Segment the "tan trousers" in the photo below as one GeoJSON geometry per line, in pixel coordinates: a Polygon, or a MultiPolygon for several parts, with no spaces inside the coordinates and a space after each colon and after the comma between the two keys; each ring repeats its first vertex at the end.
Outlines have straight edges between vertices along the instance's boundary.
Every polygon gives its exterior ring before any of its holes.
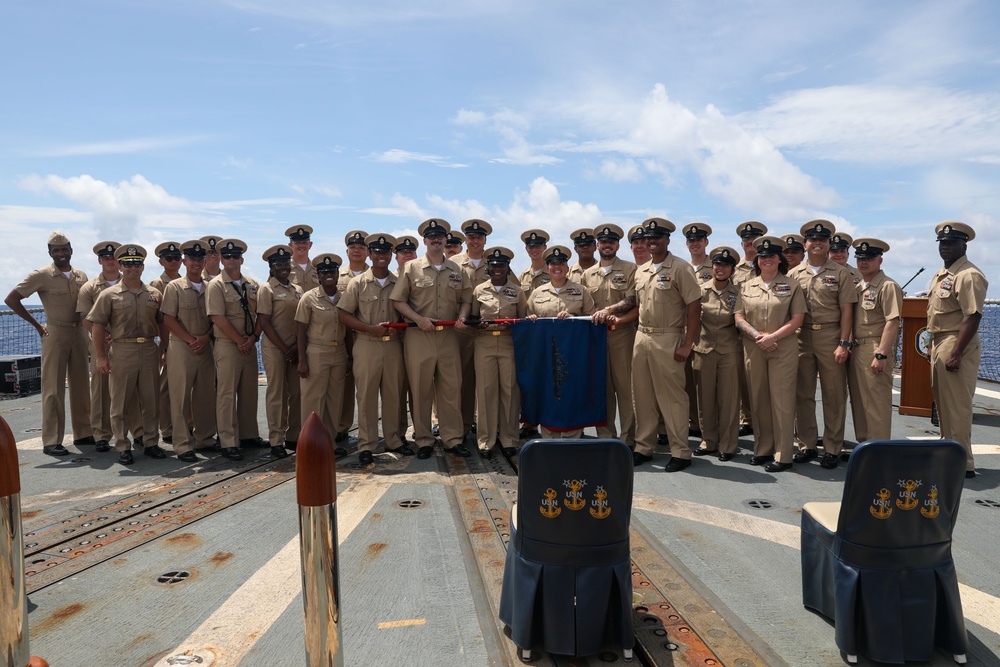
{"type": "Polygon", "coordinates": [[[517,447],[519,429],[520,395],[516,377],[513,340],[509,331],[481,332],[475,338],[475,357],[476,377],[480,379],[475,387],[477,399],[478,416],[477,427],[477,444],[480,449],[492,448],[499,435],[501,447],[517,447]]]}
{"type": "Polygon", "coordinates": [[[848,373],[848,377],[851,399],[851,407],[856,441],[860,443],[869,440],[885,440],[891,438],[892,396],[892,372],[895,355],[895,344],[888,356],[885,371],[874,375],[869,368],[879,342],[878,338],[865,338],[860,340],[852,351],[848,373]]]}
{"type": "MultiPolygon", "coordinates": [[[[336,423],[337,429],[333,434],[335,437],[337,433],[348,433],[354,424],[355,413],[356,391],[356,381],[352,369],[351,373],[345,373],[343,384],[342,402],[339,412],[339,416],[336,423]]],[[[351,337],[355,336],[354,330],[347,330],[344,345],[347,345],[347,337],[351,337]]]]}
{"type": "MultiPolygon", "coordinates": [[[[90,418],[95,440],[99,441],[112,442],[114,435],[111,425],[110,414],[111,401],[110,396],[110,376],[99,372],[96,365],[96,358],[91,339],[88,343],[91,359],[91,382],[90,386],[91,402],[91,414],[90,418]]],[[[137,398],[133,393],[126,398],[126,415],[125,419],[133,438],[142,439],[144,435],[142,424],[142,420],[137,398]]]]}
{"type": "Polygon", "coordinates": [[[85,329],[80,326],[69,327],[54,325],[47,325],[48,335],[41,339],[41,390],[42,412],[42,445],[62,444],[65,433],[66,411],[66,386],[68,378],[71,422],[74,441],[93,436],[91,422],[91,403],[89,382],[87,336],[85,329]]]}
{"type": "MultiPolygon", "coordinates": [[[[173,437],[173,426],[171,400],[170,396],[169,385],[168,369],[165,364],[160,372],[159,381],[159,429],[163,437],[173,437]]],[[[170,344],[168,343],[168,353],[170,344]]],[[[185,426],[187,422],[182,422],[185,426]]]]}
{"type": "Polygon", "coordinates": [[[414,439],[418,447],[434,446],[434,438],[431,431],[431,407],[432,399],[436,401],[440,430],[440,437],[446,449],[462,444],[464,434],[460,407],[461,375],[459,349],[456,333],[449,326],[439,331],[425,332],[417,328],[409,328],[404,338],[404,350],[407,375],[412,396],[414,413],[414,439]]]}
{"type": "Polygon", "coordinates": [[[297,371],[297,364],[289,364],[277,347],[265,342],[262,346],[262,359],[267,380],[265,399],[265,414],[268,426],[269,440],[272,446],[283,446],[285,441],[297,441],[301,425],[301,400],[300,381],[297,371]]]}
{"type": "Polygon", "coordinates": [[[794,440],[795,406],[795,384],[800,359],[795,337],[788,337],[781,340],[777,350],[765,353],[751,340],[743,338],[744,348],[745,370],[749,385],[754,431],[754,456],[773,456],[778,463],[791,463],[795,449],[794,440]]]}
{"type": "Polygon", "coordinates": [[[738,352],[723,354],[713,351],[706,354],[693,354],[694,358],[692,365],[696,385],[699,389],[700,429],[702,433],[701,448],[711,451],[720,451],[726,453],[734,453],[738,450],[739,406],[739,388],[738,367],[742,360],[742,355],[738,352]]]}
{"type": "Polygon", "coordinates": [[[309,373],[308,377],[300,379],[301,397],[301,415],[303,424],[311,413],[315,412],[329,432],[332,440],[336,435],[343,403],[347,365],[347,354],[343,345],[334,346],[319,344],[310,344],[306,351],[309,373]]]}
{"type": "Polygon", "coordinates": [[[979,334],[975,335],[965,348],[958,371],[950,372],[946,370],[946,361],[951,354],[957,340],[957,334],[939,334],[934,336],[931,357],[931,375],[932,389],[938,410],[941,438],[955,440],[965,448],[967,455],[967,470],[975,470],[971,445],[972,433],[973,401],[980,362],[981,348],[979,334]]]}
{"type": "Polygon", "coordinates": [[[129,451],[132,447],[132,442],[128,436],[126,421],[127,408],[132,396],[136,398],[142,422],[143,436],[143,447],[149,447],[158,444],[159,371],[160,347],[151,341],[143,343],[114,342],[110,355],[112,370],[110,377],[110,395],[111,401],[110,416],[116,451],[129,451]]]}
{"type": "Polygon", "coordinates": [[[464,433],[469,433],[476,422],[477,392],[475,360],[475,354],[477,333],[472,331],[456,332],[459,345],[461,364],[461,409],[464,433]]]}
{"type": "Polygon", "coordinates": [[[239,448],[239,440],[259,437],[259,429],[257,424],[258,402],[258,371],[256,354],[242,355],[236,345],[228,339],[220,339],[215,342],[214,351],[217,383],[216,406],[216,420],[220,444],[224,448],[239,448]]]}
{"type": "Polygon", "coordinates": [[[191,450],[210,446],[216,431],[216,373],[213,347],[211,342],[201,355],[195,355],[184,341],[172,338],[168,345],[167,364],[169,383],[175,389],[170,394],[170,407],[173,423],[186,425],[174,431],[172,444],[175,453],[181,454],[191,450]],[[186,426],[190,421],[193,427],[193,436],[186,426]]]}
{"type": "Polygon", "coordinates": [[[800,449],[815,449],[818,438],[818,429],[816,415],[816,383],[818,372],[823,406],[823,419],[824,423],[823,446],[826,453],[839,455],[843,448],[847,393],[847,363],[841,365],[835,361],[834,354],[839,342],[839,328],[833,326],[815,332],[803,326],[799,335],[799,358],[797,378],[795,424],[800,449]]]}
{"type": "Polygon", "coordinates": [[[609,330],[607,340],[608,350],[607,373],[607,425],[596,429],[598,438],[615,438],[619,437],[615,427],[616,419],[616,408],[621,427],[621,439],[629,445],[635,442],[635,417],[632,398],[632,357],[636,331],[633,325],[614,330],[609,330]]]}
{"type": "Polygon", "coordinates": [[[636,335],[632,367],[632,392],[636,423],[636,451],[649,457],[654,453],[657,441],[657,426],[662,416],[668,437],[672,458],[690,459],[693,451],[687,446],[689,406],[685,389],[685,375],[684,364],[673,359],[674,351],[683,338],[683,332],[647,334],[639,331],[636,335]]]}
{"type": "Polygon", "coordinates": [[[378,444],[379,436],[379,416],[381,412],[382,429],[386,450],[395,450],[402,446],[401,431],[399,420],[400,411],[405,409],[403,386],[405,380],[403,346],[399,338],[386,341],[359,333],[354,346],[353,373],[357,389],[359,436],[358,451],[374,451],[378,444]]]}

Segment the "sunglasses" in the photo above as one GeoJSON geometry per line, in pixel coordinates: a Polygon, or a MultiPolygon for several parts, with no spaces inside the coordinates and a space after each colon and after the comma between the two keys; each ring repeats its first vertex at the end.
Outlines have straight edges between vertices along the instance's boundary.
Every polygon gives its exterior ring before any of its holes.
{"type": "Polygon", "coordinates": [[[242,253],[221,252],[220,254],[222,259],[237,259],[242,257],[242,253]]]}
{"type": "Polygon", "coordinates": [[[121,267],[126,268],[132,268],[141,267],[145,264],[143,260],[120,260],[119,263],[121,267]]]}

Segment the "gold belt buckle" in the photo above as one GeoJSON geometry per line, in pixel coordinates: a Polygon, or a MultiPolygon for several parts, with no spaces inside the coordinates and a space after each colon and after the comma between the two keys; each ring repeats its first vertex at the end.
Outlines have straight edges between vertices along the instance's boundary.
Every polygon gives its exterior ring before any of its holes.
{"type": "Polygon", "coordinates": [[[816,324],[810,324],[808,328],[814,331],[817,331],[822,330],[822,325],[816,324]]]}
{"type": "Polygon", "coordinates": [[[442,331],[444,330],[444,326],[442,325],[436,325],[435,327],[435,331],[442,331]]]}
{"type": "Polygon", "coordinates": [[[491,332],[493,336],[497,337],[501,335],[502,332],[498,330],[495,330],[491,332]]]}
{"type": "Polygon", "coordinates": [[[147,342],[148,339],[145,337],[139,337],[135,339],[136,344],[137,343],[143,343],[147,342]]]}
{"type": "Polygon", "coordinates": [[[392,336],[390,335],[385,335],[381,337],[381,339],[383,342],[387,342],[392,340],[392,336]]]}
{"type": "Polygon", "coordinates": [[[330,341],[330,346],[337,347],[335,346],[339,346],[339,341],[332,341],[331,343],[330,341]]]}
{"type": "Polygon", "coordinates": [[[616,330],[616,326],[618,325],[608,325],[608,329],[609,331],[613,331],[616,330]]]}

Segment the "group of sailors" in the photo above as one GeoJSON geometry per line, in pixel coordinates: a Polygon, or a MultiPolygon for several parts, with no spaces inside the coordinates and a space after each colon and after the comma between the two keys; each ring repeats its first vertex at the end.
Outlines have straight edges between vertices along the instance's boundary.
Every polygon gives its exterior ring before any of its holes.
{"type": "MultiPolygon", "coordinates": [[[[484,458],[498,445],[508,457],[540,427],[544,437],[579,437],[581,433],[519,423],[520,405],[510,321],[586,316],[607,330],[607,424],[597,427],[597,437],[620,438],[632,447],[636,467],[650,461],[658,444],[670,445],[666,472],[685,470],[695,455],[734,459],[740,435],[754,433],[754,452],[749,462],[775,474],[815,459],[825,468],[836,468],[843,450],[848,395],[857,441],[890,438],[892,374],[901,317],[902,291],[880,268],[889,244],[875,238],[853,239],[826,220],[809,221],[795,234],[775,236],[759,221],[737,225],[740,247],[710,246],[711,226],[696,221],[682,227],[688,258],[669,252],[674,223],[654,216],[626,231],[611,223],[577,230],[560,246],[541,228],[520,234],[531,265],[515,277],[510,248],[486,245],[493,227],[482,219],[468,219],[455,230],[440,217],[419,225],[424,253],[415,237],[352,230],[345,236],[346,260],[331,252],[310,258],[312,227],[294,224],[282,242],[261,253],[270,275],[262,284],[241,272],[247,243],[215,236],[160,243],[153,252],[164,272],[148,284],[141,280],[148,251],[136,243],[100,242],[93,248],[102,272],[92,280],[71,264],[73,249],[66,235],[56,232],[47,241],[52,264],[34,271],[11,291],[5,302],[42,335],[42,435],[45,454],[65,456],[65,382],[68,377],[73,443],[108,452],[112,439],[121,464],[132,465],[134,445],[153,458],[165,458],[160,436],[183,462],[198,461],[197,449],[214,448],[236,461],[247,447],[268,447],[276,458],[294,450],[303,418],[315,411],[339,445],[344,443],[357,411],[359,462],[372,464],[381,433],[386,451],[429,458],[438,436],[446,452],[468,457],[473,439],[484,458]],[[258,339],[265,369],[267,440],[258,431],[258,339]],[[41,326],[20,302],[37,292],[47,319],[41,326]],[[823,403],[823,433],[819,435],[815,401],[817,376],[823,403]],[[634,262],[618,256],[622,242],[628,242],[634,262]],[[687,442],[692,432],[702,439],[695,450],[687,442]],[[415,450],[405,437],[411,420],[415,450]],[[858,267],[846,263],[853,248],[858,267]]],[[[979,363],[978,327],[988,286],[984,274],[964,257],[975,231],[961,222],[943,222],[935,228],[944,267],[933,277],[928,304],[932,381],[943,437],[959,441],[968,452],[967,477],[975,476],[971,447],[972,400],[979,363]]]]}

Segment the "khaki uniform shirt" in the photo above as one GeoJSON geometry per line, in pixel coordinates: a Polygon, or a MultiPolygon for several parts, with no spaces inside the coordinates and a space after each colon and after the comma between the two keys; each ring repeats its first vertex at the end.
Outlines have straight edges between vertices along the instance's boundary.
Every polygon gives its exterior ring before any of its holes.
{"type": "Polygon", "coordinates": [[[149,285],[158,290],[161,294],[165,294],[165,287],[171,282],[180,278],[171,278],[164,272],[159,276],[151,281],[150,281],[149,285]]]}
{"type": "Polygon", "coordinates": [[[303,294],[297,305],[295,316],[295,322],[300,322],[307,325],[307,341],[309,346],[330,347],[332,343],[344,344],[344,328],[340,325],[338,304],[341,296],[339,292],[331,299],[325,292],[322,287],[317,287],[303,294]]]}
{"type": "Polygon", "coordinates": [[[487,273],[487,262],[485,257],[480,258],[478,268],[465,252],[450,258],[456,263],[465,270],[469,272],[472,288],[474,289],[485,282],[489,282],[490,278],[487,273]]]}
{"type": "MultiPolygon", "coordinates": [[[[80,316],[85,319],[100,293],[111,286],[102,273],[86,282],[80,289],[78,297],[76,309],[80,316]]],[[[120,274],[118,280],[115,284],[121,281],[120,274]]]]}
{"type": "MultiPolygon", "coordinates": [[[[347,266],[342,266],[339,271],[338,286],[338,292],[343,293],[351,281],[356,277],[354,272],[347,266]]],[[[366,265],[364,269],[356,275],[358,276],[362,275],[369,267],[366,265]]]]}
{"type": "Polygon", "coordinates": [[[527,314],[527,298],[520,285],[508,277],[507,283],[498,290],[492,283],[482,283],[473,290],[472,316],[488,320],[493,319],[522,318],[527,314]]]}
{"type": "Polygon", "coordinates": [[[86,319],[106,327],[114,341],[129,340],[142,337],[151,339],[159,335],[159,318],[162,296],[159,291],[143,283],[136,290],[129,290],[121,280],[118,284],[103,291],[98,297],[86,319]]]}
{"type": "MultiPolygon", "coordinates": [[[[254,335],[259,287],[257,281],[245,275],[242,276],[243,285],[246,289],[247,302],[249,313],[249,320],[241,304],[241,289],[232,279],[227,272],[223,271],[220,275],[220,279],[211,281],[207,286],[206,303],[208,317],[219,315],[226,317],[239,335],[254,335]]],[[[218,326],[213,326],[216,340],[230,340],[218,326]]]]}
{"type": "Polygon", "coordinates": [[[844,267],[850,274],[852,278],[854,285],[857,289],[863,280],[863,278],[859,270],[855,267],[847,263],[844,267]]]}
{"type": "Polygon", "coordinates": [[[699,283],[703,284],[713,279],[712,270],[712,264],[711,259],[706,258],[702,263],[696,266],[692,264],[694,270],[699,283]]]}
{"type": "Polygon", "coordinates": [[[635,279],[637,267],[634,263],[616,258],[607,272],[598,264],[587,269],[579,282],[584,285],[593,298],[596,311],[618,303],[628,297],[635,297],[635,279]]]}
{"type": "Polygon", "coordinates": [[[208,334],[213,324],[207,315],[206,298],[208,284],[203,281],[201,290],[196,289],[188,277],[186,276],[169,283],[164,291],[161,312],[177,319],[187,332],[196,336],[208,334]]]}
{"type": "Polygon", "coordinates": [[[854,316],[854,337],[858,339],[874,337],[881,337],[886,321],[901,317],[902,299],[902,290],[898,284],[879,271],[866,288],[858,284],[859,300],[855,307],[854,316]]]}
{"type": "Polygon", "coordinates": [[[370,268],[354,279],[340,295],[340,299],[337,306],[367,324],[375,325],[385,322],[401,322],[401,317],[392,304],[390,297],[398,279],[391,271],[387,276],[384,286],[380,285],[370,268]]]}
{"type": "Polygon", "coordinates": [[[735,326],[735,309],[740,289],[731,282],[717,294],[712,282],[702,284],[701,329],[693,347],[694,352],[705,354],[715,351],[720,354],[730,354],[740,352],[739,336],[735,326]]]}
{"type": "Polygon", "coordinates": [[[805,294],[808,310],[805,316],[804,325],[817,324],[832,324],[839,323],[841,319],[840,306],[844,304],[855,304],[858,300],[858,293],[854,286],[854,281],[847,269],[827,258],[826,262],[815,275],[806,261],[789,271],[788,277],[797,280],[805,294]]]}
{"type": "Polygon", "coordinates": [[[445,258],[441,271],[436,270],[425,256],[409,261],[398,279],[390,297],[394,301],[408,302],[416,313],[433,320],[452,321],[457,319],[461,303],[472,303],[472,291],[471,282],[467,272],[450,259],[445,258]]]}
{"type": "Polygon", "coordinates": [[[522,288],[529,297],[533,290],[543,284],[549,283],[551,279],[546,268],[542,268],[538,274],[534,274],[530,266],[520,273],[519,280],[522,288]]]}
{"type": "Polygon", "coordinates": [[[585,270],[578,261],[570,268],[567,276],[569,280],[576,282],[582,283],[583,276],[586,271],[599,265],[599,262],[585,270]]]}
{"type": "Polygon", "coordinates": [[[304,293],[320,285],[319,280],[318,273],[311,263],[307,263],[306,269],[302,269],[296,261],[292,260],[291,265],[290,282],[300,287],[304,293]]]}
{"type": "Polygon", "coordinates": [[[964,256],[954,262],[950,267],[940,269],[932,278],[927,308],[928,320],[927,327],[931,334],[950,333],[957,333],[964,317],[977,313],[983,314],[988,283],[983,273],[964,256]]]}
{"type": "Polygon", "coordinates": [[[759,275],[741,285],[734,312],[742,313],[747,322],[761,333],[773,333],[790,320],[793,315],[807,312],[808,308],[804,292],[798,281],[791,277],[779,273],[768,288],[759,275]]]}
{"type": "Polygon", "coordinates": [[[202,279],[206,284],[214,278],[216,278],[221,275],[221,273],[214,275],[209,274],[208,271],[203,269],[202,274],[202,279]]]}
{"type": "Polygon", "coordinates": [[[555,317],[560,311],[567,311],[571,316],[589,315],[595,312],[594,301],[588,290],[578,283],[567,279],[566,283],[557,291],[555,287],[551,282],[544,284],[532,291],[527,303],[528,314],[533,314],[539,317],[555,317]]]}
{"type": "Polygon", "coordinates": [[[701,299],[702,293],[693,269],[688,262],[679,259],[669,252],[658,270],[651,261],[637,270],[635,287],[639,308],[639,325],[652,328],[660,328],[684,330],[687,322],[687,306],[692,303],[701,299]]]}
{"type": "Polygon", "coordinates": [[[744,258],[741,258],[734,269],[731,281],[738,286],[754,277],[754,269],[752,261],[748,261],[744,258]]]}
{"type": "MultiPolygon", "coordinates": [[[[282,285],[276,278],[272,277],[259,288],[256,313],[270,316],[270,322],[278,336],[286,346],[295,344],[296,334],[294,319],[298,303],[302,295],[302,288],[290,281],[287,286],[282,285]]],[[[271,347],[275,346],[265,335],[262,340],[262,345],[271,347]]]]}
{"type": "Polygon", "coordinates": [[[38,269],[30,273],[15,289],[22,297],[28,297],[35,293],[39,294],[45,314],[46,325],[72,325],[80,321],[77,307],[80,290],[88,280],[87,275],[80,269],[71,269],[69,279],[54,264],[38,269]]]}

